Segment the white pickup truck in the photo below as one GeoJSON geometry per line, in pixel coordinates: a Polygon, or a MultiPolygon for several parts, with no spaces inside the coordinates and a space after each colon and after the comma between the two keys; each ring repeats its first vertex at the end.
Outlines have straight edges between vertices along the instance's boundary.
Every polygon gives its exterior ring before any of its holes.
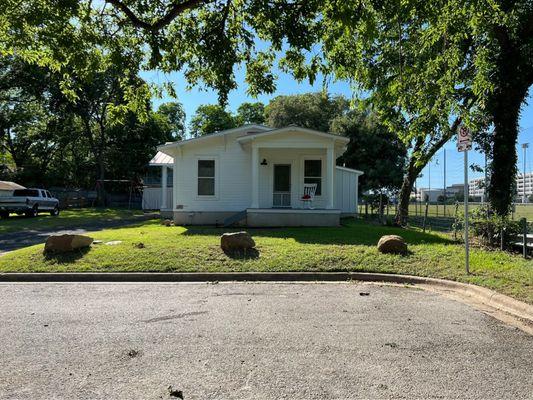
{"type": "Polygon", "coordinates": [[[53,216],[59,215],[59,200],[52,196],[49,191],[41,189],[18,189],[13,191],[13,195],[6,197],[0,197],[0,218],[8,218],[10,213],[15,213],[19,215],[25,214],[28,217],[33,217],[37,216],[39,212],[48,212],[53,216]]]}

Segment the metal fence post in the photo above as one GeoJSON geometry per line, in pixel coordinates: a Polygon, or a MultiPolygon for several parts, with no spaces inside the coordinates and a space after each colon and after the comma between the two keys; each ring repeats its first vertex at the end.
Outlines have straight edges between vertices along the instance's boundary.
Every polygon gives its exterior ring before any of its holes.
{"type": "Polygon", "coordinates": [[[428,202],[426,202],[425,211],[423,221],[423,232],[425,232],[426,228],[426,221],[428,213],[428,202]]]}
{"type": "Polygon", "coordinates": [[[505,230],[503,224],[503,222],[501,227],[500,234],[500,250],[503,251],[505,247],[505,239],[504,241],[505,230]]]}
{"type": "Polygon", "coordinates": [[[527,239],[528,229],[527,222],[526,218],[522,218],[521,221],[523,229],[523,257],[526,258],[527,258],[527,239]]]}

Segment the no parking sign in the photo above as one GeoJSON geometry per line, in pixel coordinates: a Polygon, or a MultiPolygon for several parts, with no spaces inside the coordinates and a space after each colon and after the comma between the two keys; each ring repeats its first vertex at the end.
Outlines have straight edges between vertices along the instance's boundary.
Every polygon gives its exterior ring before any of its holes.
{"type": "Polygon", "coordinates": [[[461,126],[458,131],[457,142],[457,148],[459,152],[463,152],[466,151],[471,150],[472,146],[472,136],[470,130],[468,130],[465,126],[461,126]]]}

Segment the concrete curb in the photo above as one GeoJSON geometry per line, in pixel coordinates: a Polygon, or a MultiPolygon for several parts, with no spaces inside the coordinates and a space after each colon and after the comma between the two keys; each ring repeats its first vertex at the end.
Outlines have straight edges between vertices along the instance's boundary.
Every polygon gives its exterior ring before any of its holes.
{"type": "Polygon", "coordinates": [[[440,279],[403,275],[376,273],[350,272],[211,272],[158,273],[128,272],[123,273],[103,272],[90,272],[88,273],[0,273],[0,282],[188,282],[241,281],[293,282],[316,281],[345,281],[354,280],[370,282],[381,282],[401,284],[417,284],[474,298],[483,304],[501,310],[519,318],[527,320],[533,323],[533,306],[486,288],[475,285],[440,279]]]}

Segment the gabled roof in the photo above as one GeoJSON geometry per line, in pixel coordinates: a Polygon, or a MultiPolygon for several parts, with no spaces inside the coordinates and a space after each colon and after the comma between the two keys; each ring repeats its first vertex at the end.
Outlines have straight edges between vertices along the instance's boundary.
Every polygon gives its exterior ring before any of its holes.
{"type": "Polygon", "coordinates": [[[248,124],[243,126],[236,128],[229,129],[198,137],[180,141],[168,143],[158,146],[158,150],[163,150],[167,148],[179,147],[191,143],[205,141],[215,137],[220,137],[229,134],[239,132],[244,132],[248,131],[252,134],[250,131],[254,131],[265,132],[274,129],[263,125],[255,124],[248,124]]]}
{"type": "Polygon", "coordinates": [[[222,131],[211,134],[176,142],[167,143],[163,145],[158,146],[158,151],[165,153],[166,149],[176,148],[191,143],[206,141],[216,137],[220,137],[229,134],[239,132],[248,133],[236,139],[240,143],[244,143],[253,140],[254,138],[290,132],[299,132],[313,135],[332,139],[336,142],[343,144],[347,144],[350,139],[343,136],[338,135],[305,128],[294,125],[290,125],[286,127],[276,129],[262,125],[254,124],[251,124],[222,131]]]}
{"type": "Polygon", "coordinates": [[[338,135],[305,128],[294,125],[290,125],[282,128],[275,129],[271,129],[266,131],[237,138],[237,142],[244,143],[250,141],[256,138],[261,137],[275,135],[290,132],[299,132],[313,135],[333,139],[340,142],[347,144],[350,140],[349,138],[342,136],[338,135]]]}

